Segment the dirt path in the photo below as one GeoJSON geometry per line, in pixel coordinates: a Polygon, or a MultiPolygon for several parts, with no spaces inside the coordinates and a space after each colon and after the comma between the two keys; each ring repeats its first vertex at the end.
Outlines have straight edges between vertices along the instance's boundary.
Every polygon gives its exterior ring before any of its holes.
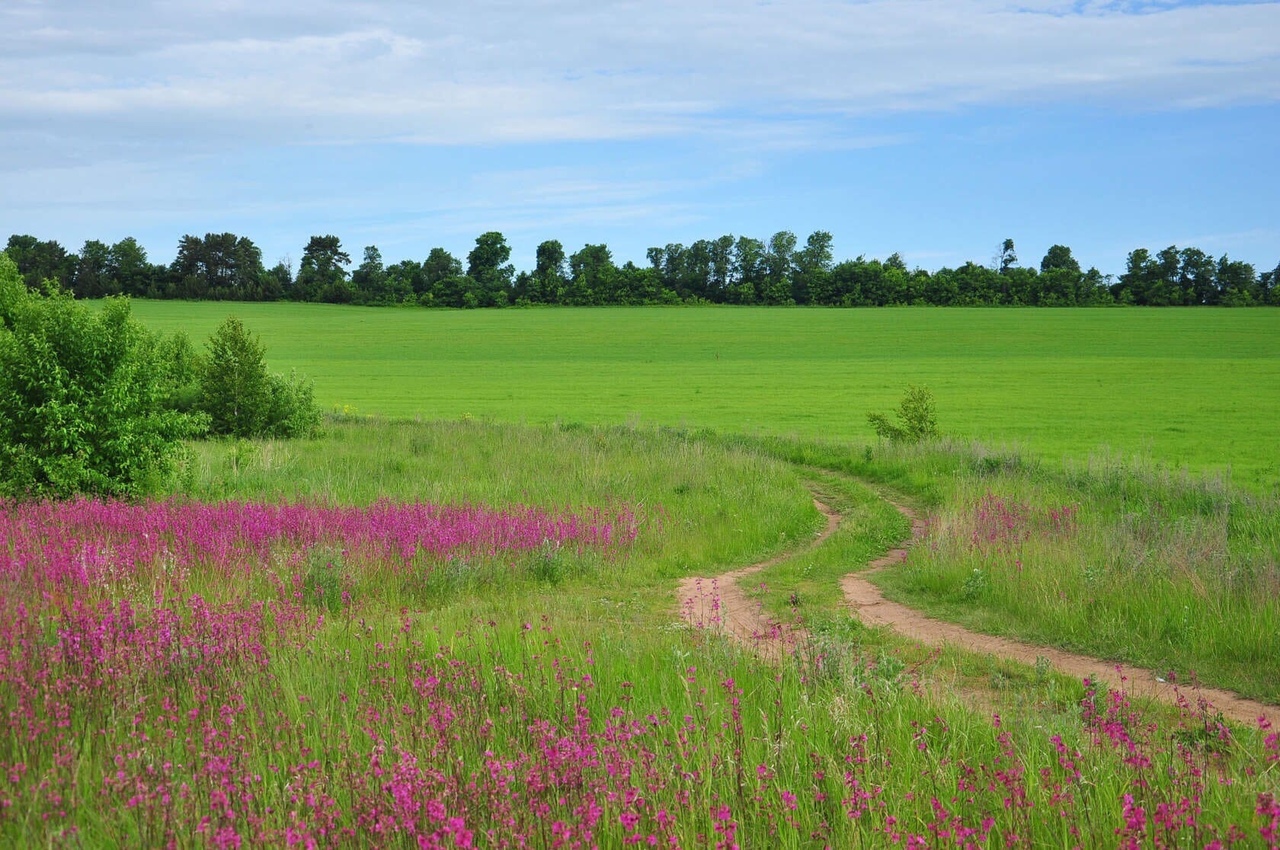
{"type": "MultiPolygon", "coordinates": [[[[869,569],[842,577],[841,584],[847,606],[861,621],[870,626],[887,626],[907,637],[930,646],[950,644],[967,650],[1034,665],[1043,657],[1059,672],[1081,679],[1088,676],[1134,695],[1176,704],[1180,698],[1177,689],[1151,672],[1134,668],[1119,669],[1114,662],[969,631],[963,627],[933,619],[903,605],[885,599],[879,588],[869,581],[867,576],[905,561],[909,547],[922,538],[927,528],[922,518],[905,506],[890,502],[911,521],[911,537],[903,547],[893,549],[869,565],[869,569]]],[[[768,660],[776,661],[804,642],[803,630],[776,625],[739,586],[740,580],[798,554],[795,550],[761,563],[710,578],[687,578],[680,583],[678,591],[682,617],[697,627],[721,631],[768,660]]],[[[1280,708],[1249,700],[1227,691],[1203,687],[1182,690],[1194,708],[1200,698],[1206,700],[1225,717],[1251,727],[1262,717],[1280,724],[1280,708]]],[[[838,528],[842,517],[815,497],[814,504],[826,517],[828,523],[807,548],[817,548],[838,528]]]]}
{"type": "Polygon", "coordinates": [[[826,525],[807,546],[799,550],[792,550],[768,560],[711,578],[691,577],[681,580],[677,591],[683,619],[698,628],[704,628],[726,633],[735,641],[770,661],[777,661],[795,646],[803,643],[804,633],[802,629],[780,626],[764,614],[757,603],[751,601],[739,585],[739,580],[821,545],[837,530],[842,516],[814,497],[814,505],[826,518],[826,525]]]}

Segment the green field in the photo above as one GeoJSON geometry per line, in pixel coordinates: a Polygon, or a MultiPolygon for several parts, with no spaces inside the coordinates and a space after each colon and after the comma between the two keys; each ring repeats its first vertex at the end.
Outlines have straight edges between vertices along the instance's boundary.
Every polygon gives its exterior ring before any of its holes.
{"type": "Polygon", "coordinates": [[[311,439],[191,441],[162,501],[0,504],[0,846],[254,846],[1102,847],[1275,846],[1280,827],[1280,730],[1199,700],[1198,682],[1280,705],[1280,499],[1257,491],[1275,486],[1276,311],[582,310],[455,313],[304,306],[137,303],[135,312],[155,329],[187,331],[198,343],[232,310],[263,336],[273,367],[312,373],[323,405],[390,416],[331,416],[311,439]],[[909,523],[887,499],[912,506],[929,521],[906,561],[873,577],[889,598],[980,631],[1092,654],[1101,673],[1141,665],[1183,685],[1181,707],[1131,700],[1122,682],[1107,686],[952,646],[933,649],[850,615],[837,582],[904,540],[909,523]],[[944,431],[1015,445],[1006,449],[951,437],[915,445],[871,441],[865,411],[892,409],[908,381],[933,385],[944,431]],[[769,558],[772,564],[740,585],[774,621],[750,640],[771,664],[724,636],[717,575],[769,558]],[[1136,452],[1207,471],[1228,463],[1251,489],[1128,457],[1136,452]],[[844,517],[828,538],[815,496],[844,517]],[[411,530],[411,518],[455,516],[437,531],[411,530]],[[524,537],[497,532],[555,518],[524,537]],[[701,575],[692,596],[675,584],[701,575]]]}
{"type": "Polygon", "coordinates": [[[1200,471],[1230,471],[1234,481],[1256,490],[1273,490],[1280,478],[1280,310],[1062,310],[920,309],[849,310],[670,308],[460,311],[395,310],[316,305],[134,302],[135,315],[157,331],[186,330],[199,345],[227,314],[238,315],[262,337],[273,369],[296,368],[314,379],[320,405],[399,417],[454,419],[467,416],[500,421],[664,424],[726,431],[867,441],[866,411],[892,409],[907,383],[925,383],[934,391],[943,432],[996,444],[1017,444],[1047,458],[1139,454],[1200,471]]]}

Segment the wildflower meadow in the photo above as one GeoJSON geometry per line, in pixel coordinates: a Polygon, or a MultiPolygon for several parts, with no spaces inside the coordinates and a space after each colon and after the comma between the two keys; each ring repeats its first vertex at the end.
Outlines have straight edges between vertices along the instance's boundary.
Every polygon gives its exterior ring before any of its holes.
{"type": "MultiPolygon", "coordinates": [[[[901,487],[960,454],[851,456],[805,478],[777,446],[676,433],[454,424],[330,423],[330,435],[286,450],[266,442],[251,456],[233,444],[210,447],[180,496],[149,502],[6,503],[0,517],[0,845],[87,847],[815,847],[1274,847],[1280,842],[1280,732],[1267,722],[1229,724],[1188,685],[1174,707],[1150,705],[1092,680],[1062,684],[1038,671],[1000,691],[981,675],[947,679],[937,661],[856,623],[801,582],[858,569],[902,536],[901,520],[864,481],[876,477],[901,487]],[[381,498],[363,499],[326,484],[323,497],[279,498],[315,464],[340,467],[401,438],[442,446],[479,436],[493,444],[518,439],[556,459],[516,463],[434,451],[404,462],[381,498]],[[781,641],[781,652],[757,652],[731,641],[715,617],[717,587],[705,584],[692,623],[680,618],[672,577],[721,571],[783,555],[760,579],[764,607],[779,593],[790,599],[758,642],[781,641]],[[811,546],[826,519],[811,506],[815,487],[844,515],[839,531],[811,546]],[[425,479],[457,481],[459,498],[433,502],[412,495],[425,479]],[[652,455],[651,468],[619,475],[637,455],[652,455]]],[[[1025,474],[995,475],[970,457],[983,482],[957,471],[958,490],[917,496],[938,499],[928,537],[910,555],[927,567],[952,549],[1008,568],[990,575],[975,604],[1036,568],[1049,542],[1078,540],[1102,509],[1083,489],[1030,491],[1025,474]]]]}

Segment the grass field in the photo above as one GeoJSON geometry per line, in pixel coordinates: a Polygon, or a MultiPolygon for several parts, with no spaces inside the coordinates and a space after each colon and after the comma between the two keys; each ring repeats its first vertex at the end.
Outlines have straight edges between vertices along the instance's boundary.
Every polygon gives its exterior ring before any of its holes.
{"type": "MultiPolygon", "coordinates": [[[[0,843],[14,846],[617,847],[1276,847],[1280,826],[1280,733],[1258,726],[1229,728],[1193,699],[1181,710],[1132,705],[1125,694],[954,652],[928,653],[836,610],[830,582],[899,539],[904,521],[859,478],[891,483],[936,506],[945,522],[924,545],[961,549],[958,572],[988,569],[978,613],[1007,593],[1005,560],[1020,554],[1030,583],[1057,580],[1070,565],[1038,564],[1057,525],[996,523],[995,547],[967,550],[978,493],[996,492],[1020,519],[1074,497],[1085,517],[1118,489],[1098,470],[1072,483],[1057,471],[952,444],[905,451],[701,435],[671,430],[334,420],[318,440],[197,444],[174,502],[72,510],[65,520],[48,504],[0,512],[9,544],[0,556],[0,843]],[[826,545],[781,562],[760,577],[810,622],[817,650],[770,667],[674,613],[673,578],[719,571],[796,547],[820,525],[805,480],[849,518],[826,545]],[[451,550],[404,559],[343,537],[354,518],[398,520],[390,505],[423,501],[490,507],[489,518],[467,527],[451,550]],[[470,542],[498,517],[538,518],[522,505],[585,518],[596,508],[637,531],[610,544],[481,552],[470,542]],[[301,500],[300,516],[344,516],[317,529],[319,548],[254,519],[301,500]]],[[[1154,495],[1193,543],[1213,532],[1184,521],[1238,504],[1176,481],[1154,495]]],[[[1276,541],[1269,522],[1244,525],[1223,531],[1228,563],[1273,565],[1276,541]]],[[[924,561],[907,579],[947,586],[946,557],[924,561]]],[[[1076,550],[1095,546],[1109,519],[1071,529],[1076,550]]],[[[1208,608],[1245,587],[1209,587],[1186,603],[1208,608]]],[[[1110,602],[1136,595],[1117,574],[1097,589],[1110,602]]],[[[1219,564],[1180,563],[1184,578],[1219,564]]],[[[1143,540],[1161,540],[1161,524],[1146,524],[1143,540]]],[[[1108,468],[1142,487],[1141,471],[1108,468]]],[[[1151,569],[1128,578],[1160,581],[1151,569]]]]}
{"type": "Polygon", "coordinates": [[[1022,445],[1047,458],[1088,456],[1103,449],[1209,472],[1230,469],[1237,483],[1269,492],[1280,480],[1280,310],[1028,310],[956,309],[819,310],[773,309],[591,309],[474,311],[386,310],[317,305],[134,302],[135,315],[156,330],[186,330],[198,346],[226,315],[235,313],[263,338],[273,369],[296,368],[314,379],[319,402],[327,408],[346,405],[362,413],[442,419],[470,416],[512,422],[642,423],[867,441],[866,411],[892,409],[907,383],[926,384],[934,391],[943,432],[993,443],[1022,445]]]}
{"type": "Polygon", "coordinates": [[[1280,847],[1280,731],[1264,723],[1227,723],[1189,687],[1180,707],[1133,703],[1126,692],[951,647],[933,650],[849,616],[836,583],[903,539],[909,523],[884,498],[915,504],[930,521],[905,563],[876,577],[889,597],[975,628],[1175,673],[1276,703],[1280,696],[1280,500],[1274,495],[1279,311],[593,310],[471,312],[137,302],[135,312],[152,327],[204,337],[231,311],[264,337],[272,367],[314,374],[322,404],[425,420],[336,415],[313,440],[193,442],[166,499],[134,505],[0,505],[0,845],[102,847],[978,847],[1280,847]],[[804,628],[807,644],[767,664],[720,635],[713,623],[680,619],[675,583],[776,557],[748,589],[779,621],[804,628]],[[944,430],[1021,444],[1007,451],[951,438],[911,447],[871,442],[864,411],[891,408],[910,381],[933,386],[944,430]],[[1205,471],[1232,465],[1235,483],[1126,459],[1138,452],[1205,471]],[[819,547],[814,493],[845,519],[819,547]]]}

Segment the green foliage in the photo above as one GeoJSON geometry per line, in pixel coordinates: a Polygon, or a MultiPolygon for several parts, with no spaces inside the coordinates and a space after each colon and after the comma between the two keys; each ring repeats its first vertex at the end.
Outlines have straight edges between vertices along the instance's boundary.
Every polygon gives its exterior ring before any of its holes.
{"type": "Polygon", "coordinates": [[[304,251],[295,283],[290,295],[296,300],[305,300],[335,303],[347,303],[353,300],[354,292],[350,285],[345,267],[350,264],[350,255],[342,249],[340,239],[335,235],[312,236],[304,251]]]}
{"type": "Polygon", "coordinates": [[[307,569],[302,579],[302,593],[306,603],[333,613],[339,613],[349,601],[348,579],[346,575],[348,568],[341,553],[325,549],[319,549],[308,553],[306,560],[307,569]],[[348,600],[344,600],[344,591],[348,592],[348,600]]]}
{"type": "Polygon", "coordinates": [[[295,370],[290,370],[288,376],[273,372],[268,378],[268,395],[269,399],[266,436],[285,438],[302,438],[311,436],[319,429],[321,414],[315,403],[313,385],[295,370]]]}
{"type": "Polygon", "coordinates": [[[860,475],[870,474],[932,504],[929,536],[900,568],[884,571],[877,580],[890,599],[981,632],[1012,636],[1029,643],[1057,646],[1184,677],[1193,670],[1201,682],[1272,702],[1280,698],[1280,570],[1280,500],[1240,490],[1225,481],[1111,456],[1097,456],[1085,464],[1051,462],[947,439],[916,445],[886,444],[875,453],[874,467],[851,470],[860,475]]]}
{"type": "Polygon", "coordinates": [[[98,311],[76,302],[70,294],[54,286],[46,295],[28,290],[13,261],[0,253],[0,494],[23,498],[65,498],[80,494],[137,498],[157,489],[172,473],[181,450],[181,439],[196,431],[196,419],[166,406],[165,366],[158,341],[132,318],[128,301],[111,299],[98,311]]]}
{"type": "Polygon", "coordinates": [[[814,231],[801,248],[795,232],[781,231],[766,240],[728,235],[647,249],[648,268],[616,261],[607,244],[587,245],[571,256],[559,240],[547,239],[536,248],[534,270],[516,272],[510,247],[501,231],[489,231],[478,236],[465,266],[442,248],[434,248],[424,263],[409,258],[387,265],[376,245],[365,246],[364,261],[350,274],[351,258],[336,235],[312,236],[305,247],[296,279],[287,260],[265,269],[260,249],[249,239],[230,233],[182,236],[173,263],[154,266],[132,236],[112,246],[90,238],[78,253],[70,253],[58,243],[15,233],[6,248],[31,289],[51,278],[80,297],[126,294],[159,299],[261,301],[287,300],[367,305],[413,304],[431,307],[484,308],[517,305],[627,306],[672,304],[805,305],[843,307],[900,306],[1011,306],[1192,305],[1259,306],[1280,303],[1275,274],[1223,255],[1216,259],[1197,248],[1170,246],[1154,254],[1143,247],[1130,253],[1126,273],[1115,279],[1092,267],[1083,270],[1067,245],[1053,244],[1037,267],[1019,265],[1013,239],[1004,239],[988,266],[970,262],[956,268],[910,268],[897,252],[882,260],[861,256],[836,262],[831,232],[814,231]]]}
{"type": "Polygon", "coordinates": [[[934,408],[934,400],[932,392],[926,387],[909,385],[899,405],[896,415],[898,420],[896,424],[892,422],[883,414],[873,412],[868,414],[868,421],[879,437],[895,442],[916,443],[939,436],[934,408]]]}
{"type": "MultiPolygon", "coordinates": [[[[311,441],[207,441],[193,446],[192,482],[180,495],[206,500],[251,498],[367,505],[380,499],[460,504],[530,504],[551,509],[618,504],[642,506],[636,519],[644,531],[634,550],[643,560],[599,574],[589,556],[548,548],[532,553],[524,571],[532,582],[568,584],[587,574],[604,575],[608,586],[647,585],[695,570],[709,572],[725,564],[746,564],[784,540],[798,540],[811,535],[817,516],[794,469],[753,450],[719,446],[668,430],[550,426],[525,427],[476,421],[428,422],[365,419],[326,422],[323,434],[311,441]]],[[[479,567],[474,564],[464,575],[438,570],[430,574],[445,584],[424,589],[435,600],[455,599],[479,567]]],[[[397,588],[350,588],[362,598],[372,592],[383,598],[397,588]]],[[[669,610],[665,594],[659,609],[669,610]]]]}
{"type": "Polygon", "coordinates": [[[201,388],[200,408],[210,416],[212,433],[240,437],[254,436],[264,432],[270,403],[269,377],[265,361],[265,349],[255,336],[251,335],[238,318],[229,316],[207,342],[208,353],[201,388]]]}
{"type": "Polygon", "coordinates": [[[257,337],[249,332],[237,317],[227,317],[210,339],[200,387],[198,408],[210,417],[210,429],[214,434],[238,437],[302,437],[312,435],[318,426],[320,417],[315,404],[311,384],[292,371],[288,377],[268,372],[265,360],[265,349],[257,337]]]}
{"type": "Polygon", "coordinates": [[[158,344],[158,352],[164,369],[163,385],[167,407],[186,413],[196,413],[200,398],[204,361],[200,354],[193,346],[186,332],[178,332],[161,338],[158,344]]]}

